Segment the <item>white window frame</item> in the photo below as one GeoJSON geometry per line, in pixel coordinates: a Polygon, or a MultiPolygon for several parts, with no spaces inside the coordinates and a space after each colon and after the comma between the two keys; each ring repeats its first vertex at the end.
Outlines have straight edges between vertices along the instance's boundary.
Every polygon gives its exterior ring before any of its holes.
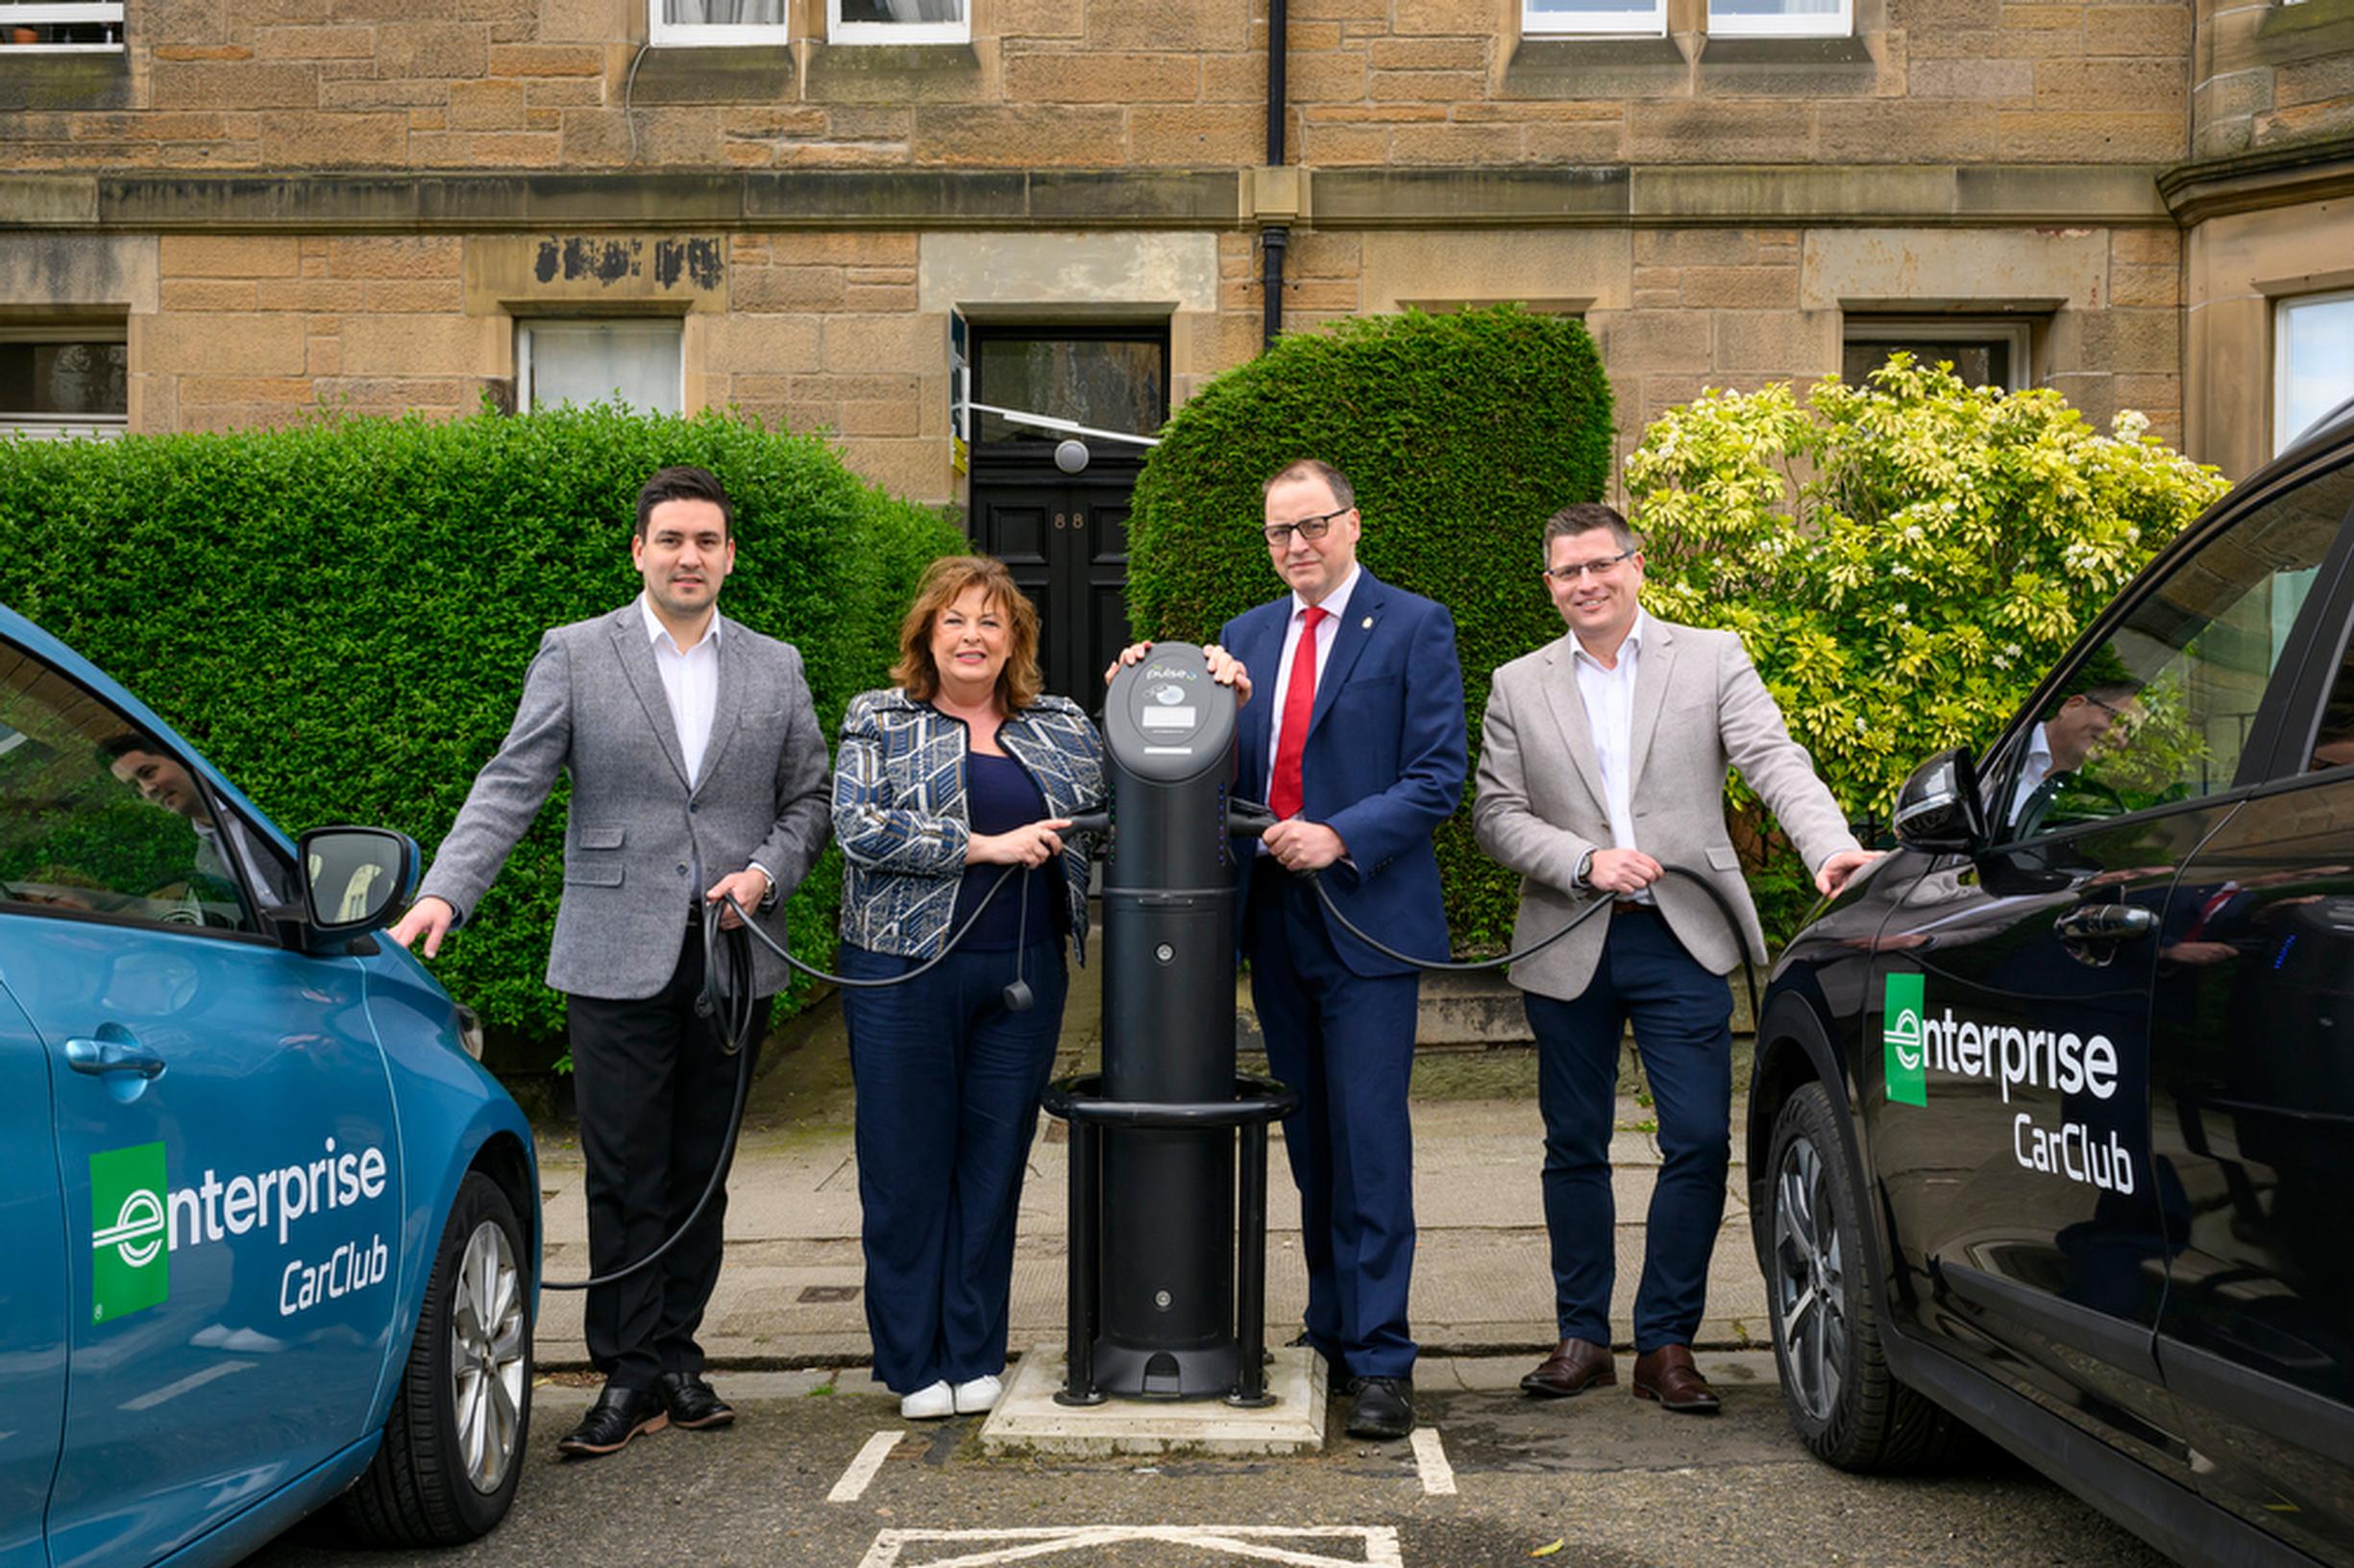
{"type": "Polygon", "coordinates": [[[963,14],[959,21],[948,23],[903,23],[846,22],[842,15],[842,0],[827,0],[827,41],[832,44],[866,45],[961,44],[970,42],[972,0],[960,0],[963,14]]]}
{"type": "Polygon", "coordinates": [[[1589,13],[1550,12],[1539,13],[1529,0],[1522,0],[1521,30],[1524,38],[1549,38],[1606,36],[1664,37],[1666,33],[1666,0],[1655,0],[1650,14],[1618,11],[1589,13]]]}
{"type": "Polygon", "coordinates": [[[123,40],[125,7],[121,0],[44,0],[40,3],[23,3],[19,0],[0,0],[0,28],[46,23],[112,24],[116,29],[116,41],[110,43],[44,42],[0,45],[0,61],[9,58],[9,52],[46,53],[122,53],[127,45],[123,40]]]}
{"type": "MultiPolygon", "coordinates": [[[[2273,303],[2272,453],[2278,455],[2302,432],[2302,428],[2290,428],[2290,384],[2292,369],[2289,333],[2291,316],[2299,309],[2317,306],[2354,304],[2354,288],[2280,298],[2273,303]]],[[[2345,395],[2354,395],[2354,384],[2343,389],[2345,395]]],[[[2336,406],[2336,403],[2327,403],[2322,411],[2336,406]]]]}
{"type": "Polygon", "coordinates": [[[649,0],[649,42],[655,47],[737,46],[778,45],[791,42],[790,20],[776,23],[674,23],[665,19],[666,0],[649,0]]]}
{"type": "Polygon", "coordinates": [[[1716,37],[1842,37],[1851,36],[1853,29],[1853,0],[1840,0],[1836,13],[1759,16],[1718,13],[1714,0],[1710,0],[1706,23],[1707,35],[1716,37]]]}
{"type": "MultiPolygon", "coordinates": [[[[128,433],[128,388],[125,415],[50,415],[0,407],[0,438],[13,435],[43,439],[86,438],[110,440],[128,433]]],[[[22,324],[0,325],[0,343],[127,343],[127,330],[121,322],[101,323],[22,324]]],[[[33,48],[37,46],[9,45],[5,48],[33,48]]],[[[86,51],[94,46],[70,46],[86,51]]]]}
{"type": "Polygon", "coordinates": [[[1974,342],[2004,340],[2010,348],[2009,382],[2001,389],[2007,392],[2023,391],[2034,384],[2030,360],[2033,322],[2015,316],[1945,315],[1941,316],[1846,315],[1841,333],[1842,367],[1848,346],[1902,340],[1974,342]]]}
{"type": "MultiPolygon", "coordinates": [[[[676,409],[686,412],[684,318],[668,315],[635,316],[586,316],[554,314],[520,317],[515,320],[516,387],[515,403],[518,413],[533,412],[541,408],[532,381],[533,342],[539,332],[552,330],[558,331],[632,325],[669,324],[679,328],[679,353],[675,386],[676,409]]],[[[631,404],[632,412],[650,412],[631,404]]]]}

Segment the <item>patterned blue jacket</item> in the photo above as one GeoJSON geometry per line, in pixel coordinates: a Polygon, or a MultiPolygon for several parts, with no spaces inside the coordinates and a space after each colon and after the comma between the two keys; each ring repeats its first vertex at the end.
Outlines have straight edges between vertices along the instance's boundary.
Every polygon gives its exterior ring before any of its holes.
{"type": "MultiPolygon", "coordinates": [[[[864,693],[851,702],[844,718],[833,785],[831,822],[846,860],[840,932],[843,942],[879,953],[928,959],[943,949],[948,938],[970,833],[966,788],[967,726],[894,687],[864,693]]],[[[1025,770],[1044,799],[1049,817],[1064,818],[1099,808],[1104,796],[1103,747],[1099,733],[1075,701],[1042,695],[1033,706],[1001,723],[996,743],[1025,770]]],[[[1084,964],[1089,870],[1087,836],[1067,834],[1062,857],[1075,949],[1084,964]]]]}

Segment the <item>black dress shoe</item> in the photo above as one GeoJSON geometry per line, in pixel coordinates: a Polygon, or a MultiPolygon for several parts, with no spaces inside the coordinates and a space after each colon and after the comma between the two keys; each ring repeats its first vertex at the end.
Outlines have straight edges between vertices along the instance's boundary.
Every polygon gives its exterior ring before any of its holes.
{"type": "Polygon", "coordinates": [[[1410,1383],[1408,1379],[1368,1376],[1359,1380],[1346,1426],[1349,1436],[1390,1441],[1410,1435],[1415,1424],[1410,1383]]]}
{"type": "Polygon", "coordinates": [[[736,1413],[699,1373],[664,1373],[659,1380],[659,1389],[672,1425],[688,1430],[706,1430],[727,1426],[733,1422],[736,1413]]]}
{"type": "Polygon", "coordinates": [[[608,1383],[580,1423],[557,1443],[559,1453],[568,1457],[595,1457],[615,1452],[639,1434],[660,1432],[669,1422],[662,1395],[653,1388],[632,1388],[608,1383]]]}

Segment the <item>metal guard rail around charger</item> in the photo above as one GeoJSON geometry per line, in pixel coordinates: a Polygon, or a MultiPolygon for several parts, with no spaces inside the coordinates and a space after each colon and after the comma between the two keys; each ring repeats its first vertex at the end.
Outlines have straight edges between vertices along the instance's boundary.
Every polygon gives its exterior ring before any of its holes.
{"type": "Polygon", "coordinates": [[[1101,1223],[1101,1195],[1097,1180],[1101,1127],[1201,1131],[1229,1125],[1240,1131],[1242,1147],[1237,1183],[1238,1241],[1235,1287],[1238,1347],[1237,1383],[1226,1402],[1240,1408],[1262,1408],[1274,1403],[1266,1391],[1264,1341],[1265,1216],[1269,1124],[1291,1115],[1300,1106],[1300,1092],[1269,1078],[1237,1074],[1234,1100],[1186,1103],[1114,1101],[1097,1098],[1101,1073],[1079,1074],[1050,1083],[1042,1098],[1042,1109],[1073,1129],[1069,1161],[1070,1270],[1065,1389],[1054,1397],[1063,1406],[1098,1406],[1107,1398],[1095,1385],[1092,1360],[1100,1314],[1100,1287],[1093,1258],[1101,1223]]]}

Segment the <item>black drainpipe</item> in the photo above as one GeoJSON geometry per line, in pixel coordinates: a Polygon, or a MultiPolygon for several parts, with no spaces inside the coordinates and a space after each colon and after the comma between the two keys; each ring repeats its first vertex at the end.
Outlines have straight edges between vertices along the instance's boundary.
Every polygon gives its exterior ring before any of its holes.
{"type": "MultiPolygon", "coordinates": [[[[1266,124],[1266,164],[1279,168],[1285,163],[1286,65],[1287,55],[1287,0],[1269,0],[1266,124]]],[[[1281,332],[1285,254],[1288,239],[1287,228],[1279,225],[1263,229],[1262,236],[1263,255],[1263,347],[1271,347],[1281,332]]]]}

